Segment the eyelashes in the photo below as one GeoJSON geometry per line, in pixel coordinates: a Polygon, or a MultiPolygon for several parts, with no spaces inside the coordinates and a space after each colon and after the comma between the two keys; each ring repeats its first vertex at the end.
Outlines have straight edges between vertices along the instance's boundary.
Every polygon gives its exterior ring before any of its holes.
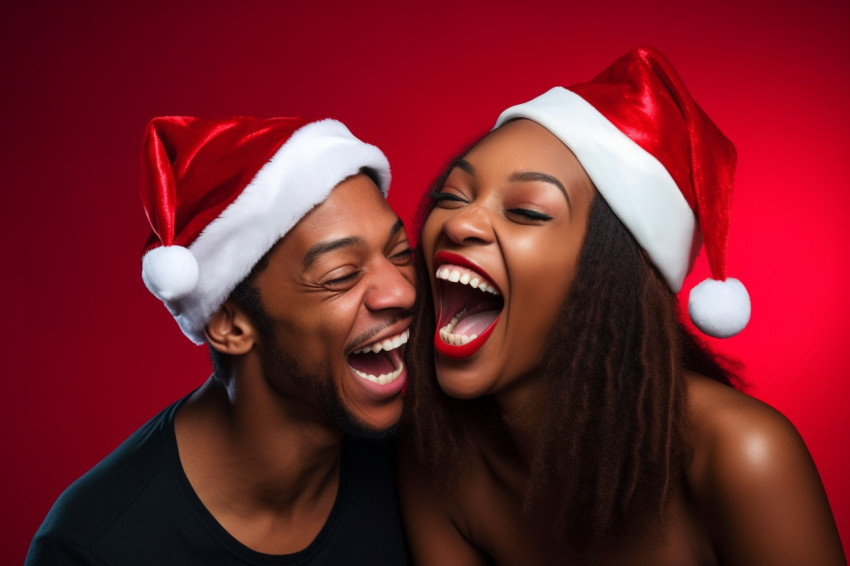
{"type": "Polygon", "coordinates": [[[454,202],[467,202],[459,196],[449,193],[445,193],[440,191],[435,190],[431,190],[428,194],[429,197],[437,203],[449,201],[454,202]]]}
{"type": "MultiPolygon", "coordinates": [[[[516,217],[524,221],[533,222],[548,222],[553,220],[552,216],[536,210],[524,208],[511,208],[504,211],[509,215],[516,217]]],[[[428,195],[436,204],[445,203],[467,203],[466,199],[452,193],[448,193],[435,190],[430,190],[428,195]]]]}
{"type": "Polygon", "coordinates": [[[508,213],[517,215],[533,221],[543,221],[547,222],[552,220],[554,218],[547,214],[537,211],[529,209],[517,208],[507,209],[508,213]]]}

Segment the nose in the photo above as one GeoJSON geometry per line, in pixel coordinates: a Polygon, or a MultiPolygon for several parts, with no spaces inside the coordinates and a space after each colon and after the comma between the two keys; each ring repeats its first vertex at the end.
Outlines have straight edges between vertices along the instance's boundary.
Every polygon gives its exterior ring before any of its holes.
{"type": "Polygon", "coordinates": [[[442,228],[444,234],[454,243],[458,245],[485,244],[493,241],[493,227],[487,212],[482,207],[472,204],[456,210],[444,220],[442,228]]]}
{"type": "Polygon", "coordinates": [[[416,294],[414,283],[414,268],[412,262],[407,265],[400,266],[395,264],[387,258],[382,258],[370,274],[371,281],[365,297],[365,306],[372,311],[394,309],[406,311],[412,309],[416,294]]]}

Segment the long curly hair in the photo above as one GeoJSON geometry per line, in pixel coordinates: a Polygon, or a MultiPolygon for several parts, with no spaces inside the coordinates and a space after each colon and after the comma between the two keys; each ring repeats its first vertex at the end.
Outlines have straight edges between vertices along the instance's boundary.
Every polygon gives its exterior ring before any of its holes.
{"type": "MultiPolygon", "coordinates": [[[[603,542],[628,537],[652,520],[660,527],[691,456],[688,425],[685,372],[696,372],[730,386],[738,382],[732,371],[734,364],[716,357],[681,323],[677,300],[629,232],[598,192],[590,208],[587,232],[574,279],[549,338],[541,363],[541,380],[532,405],[543,417],[523,499],[523,512],[553,548],[589,551],[603,542]]],[[[490,397],[459,401],[442,392],[436,380],[433,339],[436,324],[433,299],[423,257],[417,253],[418,299],[406,358],[412,377],[406,398],[405,430],[412,437],[418,457],[443,486],[450,489],[467,468],[480,442],[502,442],[507,424],[490,397]]],[[[419,216],[420,227],[433,205],[424,201],[419,216]]],[[[439,191],[451,165],[434,185],[439,191]]]]}

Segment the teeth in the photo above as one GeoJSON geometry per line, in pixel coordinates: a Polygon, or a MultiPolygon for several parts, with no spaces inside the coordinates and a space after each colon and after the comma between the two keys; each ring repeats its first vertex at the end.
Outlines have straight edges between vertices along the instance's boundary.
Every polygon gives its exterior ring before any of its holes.
{"type": "Polygon", "coordinates": [[[407,343],[409,336],[409,329],[398,335],[364,347],[353,352],[354,354],[367,353],[377,353],[383,350],[388,351],[394,350],[402,345],[407,343]]]}
{"type": "MultiPolygon", "coordinates": [[[[377,353],[381,351],[391,351],[407,343],[409,336],[409,329],[398,335],[370,345],[355,351],[354,353],[377,353]]],[[[359,377],[380,385],[384,385],[392,382],[400,376],[405,365],[401,364],[398,368],[390,373],[377,376],[371,374],[367,374],[349,365],[349,366],[359,377]]]]}
{"type": "Polygon", "coordinates": [[[459,313],[454,316],[450,322],[440,329],[440,336],[443,342],[452,345],[460,346],[468,343],[475,339],[479,335],[475,334],[470,336],[466,335],[460,335],[452,334],[452,331],[465,313],[467,309],[465,306],[459,313]]]}
{"type": "Polygon", "coordinates": [[[473,288],[496,295],[500,295],[497,289],[493,286],[482,280],[479,276],[464,269],[452,266],[444,265],[437,269],[436,274],[436,278],[452,282],[470,286],[473,288]]]}
{"type": "Polygon", "coordinates": [[[351,369],[359,376],[367,380],[380,385],[384,385],[392,382],[399,377],[404,367],[402,363],[399,368],[390,373],[377,376],[367,374],[352,367],[351,369]]]}

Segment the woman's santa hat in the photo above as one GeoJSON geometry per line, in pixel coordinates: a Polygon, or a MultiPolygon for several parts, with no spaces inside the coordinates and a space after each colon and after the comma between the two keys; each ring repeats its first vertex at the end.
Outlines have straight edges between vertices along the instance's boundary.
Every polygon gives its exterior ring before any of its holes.
{"type": "Polygon", "coordinates": [[[691,97],[671,64],[655,49],[645,47],[632,50],[591,81],[566,88],[556,87],[529,102],[506,109],[497,120],[496,127],[512,119],[528,118],[547,128],[572,150],[605,200],[642,246],[674,292],[679,292],[703,242],[712,276],[693,288],[689,300],[689,313],[694,324],[707,335],[723,338],[739,333],[750,319],[750,301],[746,290],[739,280],[726,277],[726,251],[736,158],[735,148],[691,97]]]}
{"type": "Polygon", "coordinates": [[[388,161],[380,149],[356,139],[342,123],[330,119],[312,122],[297,118],[262,119],[243,117],[208,119],[178,116],[153,118],[148,124],[142,150],[142,201],[152,228],[142,259],[142,277],[149,290],[166,305],[185,334],[196,343],[204,343],[203,329],[210,317],[271,247],[314,207],[324,201],[336,185],[367,167],[376,174],[380,188],[385,196],[391,179],[388,161]]]}

